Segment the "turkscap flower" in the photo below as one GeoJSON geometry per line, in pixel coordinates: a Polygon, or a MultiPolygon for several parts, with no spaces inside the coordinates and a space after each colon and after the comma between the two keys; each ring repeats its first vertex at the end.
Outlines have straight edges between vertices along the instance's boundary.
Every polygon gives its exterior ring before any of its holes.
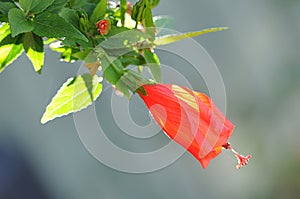
{"type": "Polygon", "coordinates": [[[239,158],[238,168],[247,164],[251,156],[243,157],[233,150],[228,142],[228,138],[231,136],[234,126],[214,104],[209,97],[199,92],[196,92],[184,87],[170,84],[150,84],[142,86],[146,93],[137,92],[143,100],[154,118],[159,125],[169,137],[189,151],[201,164],[205,169],[211,160],[221,153],[222,148],[229,149],[239,158]]]}

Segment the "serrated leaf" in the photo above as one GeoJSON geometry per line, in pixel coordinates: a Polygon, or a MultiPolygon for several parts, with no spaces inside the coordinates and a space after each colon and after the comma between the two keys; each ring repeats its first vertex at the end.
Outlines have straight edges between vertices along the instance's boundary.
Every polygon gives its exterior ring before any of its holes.
{"type": "Polygon", "coordinates": [[[146,61],[148,67],[153,77],[156,82],[161,82],[161,72],[159,59],[156,54],[152,52],[149,50],[144,50],[144,57],[146,61]]]}
{"type": "Polygon", "coordinates": [[[54,2],[48,7],[43,11],[45,12],[57,13],[67,4],[68,0],[54,0],[54,2]]]}
{"type": "Polygon", "coordinates": [[[100,0],[100,1],[97,5],[92,13],[91,18],[90,16],[90,20],[92,23],[96,23],[99,20],[103,18],[106,12],[107,6],[107,0],[100,0]]]}
{"type": "Polygon", "coordinates": [[[98,98],[101,93],[102,89],[102,85],[100,81],[100,78],[96,75],[92,77],[90,74],[84,74],[74,77],[70,78],[65,82],[52,99],[41,119],[41,123],[44,124],[49,121],[55,118],[70,114],[71,113],[79,111],[85,108],[90,105],[98,98]]]}
{"type": "Polygon", "coordinates": [[[78,39],[88,42],[88,39],[77,29],[71,24],[61,17],[55,14],[47,12],[45,12],[36,16],[34,20],[34,28],[33,32],[38,35],[43,37],[54,38],[58,38],[62,37],[78,39]]]}
{"type": "Polygon", "coordinates": [[[33,22],[27,18],[26,14],[21,10],[17,8],[14,8],[9,11],[8,16],[9,21],[11,29],[12,35],[14,37],[21,33],[28,32],[32,31],[34,27],[33,22]]]}
{"type": "Polygon", "coordinates": [[[227,27],[219,27],[217,28],[210,28],[199,31],[185,33],[169,35],[164,36],[160,37],[157,37],[154,42],[154,43],[156,46],[169,44],[175,42],[185,39],[201,35],[209,33],[216,32],[228,29],[227,27]]]}
{"type": "Polygon", "coordinates": [[[13,38],[11,35],[7,35],[0,43],[0,73],[11,63],[19,56],[20,56],[24,49],[23,50],[23,45],[21,41],[22,36],[21,35],[13,38]]]}
{"type": "Polygon", "coordinates": [[[29,33],[25,33],[23,41],[24,43],[24,47],[27,57],[29,58],[33,65],[35,71],[39,73],[41,73],[42,68],[44,63],[44,48],[43,39],[40,37],[36,35],[31,32],[27,32],[29,33]]]}
{"type": "Polygon", "coordinates": [[[26,13],[30,12],[31,13],[36,14],[41,12],[51,5],[54,1],[55,0],[19,0],[19,3],[21,7],[26,13]]]}

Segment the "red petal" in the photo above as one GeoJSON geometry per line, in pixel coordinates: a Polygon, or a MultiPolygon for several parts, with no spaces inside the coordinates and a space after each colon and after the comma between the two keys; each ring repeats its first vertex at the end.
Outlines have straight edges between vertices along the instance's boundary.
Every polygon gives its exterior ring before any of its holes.
{"type": "Polygon", "coordinates": [[[174,85],[157,84],[155,85],[143,85],[147,93],[147,97],[141,94],[140,95],[155,119],[167,135],[172,139],[188,150],[194,157],[198,159],[204,169],[208,165],[211,159],[215,157],[221,152],[223,144],[227,143],[228,138],[229,138],[234,127],[232,123],[228,120],[225,117],[207,96],[198,92],[195,92],[187,88],[174,85]]]}

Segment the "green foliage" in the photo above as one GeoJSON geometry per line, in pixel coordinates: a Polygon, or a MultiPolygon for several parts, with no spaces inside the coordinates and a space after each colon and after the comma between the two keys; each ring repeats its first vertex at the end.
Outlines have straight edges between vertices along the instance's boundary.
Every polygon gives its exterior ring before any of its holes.
{"type": "Polygon", "coordinates": [[[11,63],[19,56],[20,56],[24,49],[23,47],[22,40],[22,36],[20,35],[13,38],[11,35],[11,33],[4,38],[2,40],[0,43],[0,73],[11,63]]]}
{"type": "Polygon", "coordinates": [[[120,7],[121,11],[120,9],[121,15],[121,23],[123,27],[125,23],[125,15],[127,8],[127,4],[126,0],[120,0],[120,7]]]}
{"type": "Polygon", "coordinates": [[[19,0],[19,3],[21,7],[24,11],[25,13],[29,13],[36,14],[41,12],[51,5],[54,1],[55,0],[41,0],[19,0]]]}
{"type": "Polygon", "coordinates": [[[0,25],[0,42],[8,35],[11,33],[9,24],[7,23],[3,23],[1,27],[0,25]]]}
{"type": "Polygon", "coordinates": [[[57,117],[62,117],[60,116],[66,115],[70,113],[79,111],[85,108],[98,98],[101,93],[102,89],[102,85],[99,80],[100,78],[96,75],[92,77],[90,74],[80,75],[75,77],[69,78],[62,86],[58,91],[51,101],[49,105],[48,105],[44,114],[42,117],[41,122],[43,124],[57,117]]]}
{"type": "Polygon", "coordinates": [[[33,30],[34,28],[33,21],[29,19],[28,18],[27,16],[24,12],[17,8],[13,8],[9,10],[8,17],[11,29],[12,35],[14,37],[20,34],[20,33],[29,32],[33,30]]]}
{"type": "Polygon", "coordinates": [[[187,38],[222,30],[226,28],[215,28],[194,32],[173,35],[169,35],[163,28],[172,28],[175,22],[171,17],[165,16],[153,17],[152,9],[159,4],[159,0],[138,0],[133,6],[125,0],[121,0],[117,5],[107,0],[25,0],[13,1],[8,0],[0,2],[0,73],[24,51],[31,62],[35,71],[41,74],[44,63],[44,45],[49,45],[52,50],[60,53],[62,61],[71,62],[78,60],[83,60],[90,73],[71,78],[63,85],[48,105],[41,121],[43,123],[58,117],[81,110],[91,104],[100,95],[102,88],[99,78],[96,74],[98,70],[102,70],[102,77],[129,98],[131,92],[135,93],[137,88],[142,94],[141,85],[156,82],[161,82],[161,72],[159,59],[154,50],[156,45],[164,45],[187,38]],[[149,68],[153,81],[145,78],[141,74],[143,67],[149,68]],[[104,19],[109,21],[109,28],[104,24],[98,25],[98,21],[104,19]],[[138,68],[137,72],[131,69],[132,64],[138,68]],[[108,30],[107,34],[102,36],[103,30],[108,30]]]}
{"type": "Polygon", "coordinates": [[[79,39],[84,41],[88,41],[88,39],[77,29],[71,24],[61,17],[55,14],[47,12],[41,14],[36,16],[34,20],[34,28],[33,32],[38,35],[50,38],[55,37],[53,38],[67,37],[65,38],[79,39]]]}
{"type": "Polygon", "coordinates": [[[40,37],[31,32],[27,32],[29,33],[25,33],[23,41],[24,41],[24,47],[27,57],[29,58],[33,65],[35,71],[39,73],[41,73],[42,68],[44,63],[44,48],[43,39],[40,37]]]}
{"type": "Polygon", "coordinates": [[[152,40],[154,39],[155,33],[154,24],[153,20],[152,13],[151,9],[159,3],[159,1],[155,0],[140,0],[133,6],[132,15],[132,19],[134,19],[137,23],[136,22],[136,27],[138,26],[138,22],[141,22],[144,26],[148,28],[149,29],[146,29],[148,33],[152,36],[152,40]]]}
{"type": "Polygon", "coordinates": [[[63,7],[67,4],[68,0],[54,0],[54,2],[48,7],[43,11],[48,12],[57,13],[63,8],[65,8],[63,7]]]}
{"type": "Polygon", "coordinates": [[[148,66],[153,77],[156,82],[161,82],[161,75],[160,64],[158,56],[154,53],[148,49],[144,51],[144,55],[147,65],[146,63],[147,68],[148,66]]]}
{"type": "Polygon", "coordinates": [[[0,2],[0,21],[7,22],[8,22],[8,16],[7,18],[9,10],[13,8],[17,8],[16,5],[11,2],[0,2]]]}
{"type": "Polygon", "coordinates": [[[145,48],[145,44],[147,48],[148,47],[151,47],[151,44],[146,42],[152,37],[149,34],[139,31],[135,29],[124,31],[122,30],[124,29],[119,29],[120,31],[119,33],[112,36],[108,39],[100,43],[101,48],[104,48],[107,53],[111,55],[119,56],[127,53],[134,50],[139,50],[143,48],[145,48]]]}
{"type": "Polygon", "coordinates": [[[96,23],[96,22],[104,17],[106,12],[107,6],[107,0],[100,0],[100,1],[95,8],[92,14],[90,19],[92,23],[96,23]]]}

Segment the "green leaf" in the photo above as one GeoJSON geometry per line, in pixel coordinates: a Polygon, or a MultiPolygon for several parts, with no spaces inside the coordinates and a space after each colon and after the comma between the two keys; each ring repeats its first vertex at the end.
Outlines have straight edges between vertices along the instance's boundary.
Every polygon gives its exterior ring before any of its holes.
{"type": "Polygon", "coordinates": [[[83,40],[87,42],[88,40],[82,33],[71,24],[69,23],[61,17],[55,14],[47,12],[45,12],[36,16],[34,20],[34,28],[33,32],[38,35],[42,37],[54,38],[58,38],[62,37],[78,39],[83,40]]]}
{"type": "Polygon", "coordinates": [[[121,62],[124,67],[129,66],[127,65],[131,65],[140,66],[146,64],[146,62],[144,58],[140,53],[135,51],[132,51],[128,53],[117,58],[121,61],[121,62]]]}
{"type": "Polygon", "coordinates": [[[70,0],[69,3],[70,7],[75,9],[79,9],[85,7],[87,3],[87,1],[85,0],[70,0]]]}
{"type": "Polygon", "coordinates": [[[91,55],[87,56],[92,58],[95,56],[99,58],[101,62],[101,66],[103,73],[104,78],[113,85],[115,85],[118,90],[122,92],[125,96],[129,98],[130,97],[128,87],[124,87],[124,85],[122,84],[120,84],[120,80],[124,73],[125,72],[124,67],[118,57],[115,57],[107,55],[105,51],[100,47],[98,47],[95,51],[97,52],[94,54],[89,54],[91,55]]]}
{"type": "Polygon", "coordinates": [[[28,32],[32,31],[34,28],[33,22],[29,19],[27,17],[25,13],[21,10],[17,8],[14,8],[9,11],[8,16],[9,21],[11,28],[12,36],[14,37],[21,33],[28,32]]]}
{"type": "Polygon", "coordinates": [[[74,27],[79,28],[79,22],[78,18],[79,18],[77,14],[76,16],[76,11],[73,9],[68,8],[64,8],[60,11],[59,16],[63,18],[68,22],[71,23],[74,27]]]}
{"type": "Polygon", "coordinates": [[[81,60],[85,60],[89,54],[90,54],[92,50],[88,49],[87,50],[81,51],[73,54],[74,57],[81,60]]]}
{"type": "Polygon", "coordinates": [[[23,50],[23,45],[21,41],[22,36],[21,35],[13,38],[11,35],[7,35],[0,43],[0,73],[11,63],[19,56],[20,56],[24,49],[23,50]]]}
{"type": "Polygon", "coordinates": [[[127,4],[126,0],[120,0],[120,4],[121,16],[121,22],[122,26],[124,26],[125,20],[125,15],[127,8],[127,4]]]}
{"type": "Polygon", "coordinates": [[[100,0],[100,1],[95,8],[90,18],[90,20],[92,23],[96,23],[99,20],[103,18],[106,12],[107,6],[107,0],[100,0]]]}
{"type": "Polygon", "coordinates": [[[127,53],[133,50],[133,48],[137,48],[139,49],[143,47],[138,44],[143,44],[143,42],[152,37],[148,34],[135,29],[131,29],[133,30],[125,31],[110,37],[106,40],[101,43],[100,46],[105,49],[108,54],[111,55],[119,56],[127,53]]]}
{"type": "Polygon", "coordinates": [[[147,65],[147,66],[150,70],[151,73],[153,77],[156,82],[161,82],[161,74],[159,58],[158,59],[157,55],[149,50],[144,50],[144,55],[147,65]]]}
{"type": "Polygon", "coordinates": [[[144,0],[140,0],[138,1],[134,4],[132,12],[132,16],[131,16],[133,20],[136,20],[134,21],[138,22],[142,21],[142,18],[144,10],[146,6],[144,0]]]}
{"type": "Polygon", "coordinates": [[[135,71],[131,70],[126,70],[128,71],[124,72],[122,76],[118,82],[117,81],[116,88],[118,89],[126,95],[126,97],[130,98],[130,95],[129,90],[134,93],[138,90],[140,91],[140,87],[145,84],[153,83],[153,82],[147,79],[140,74],[135,71]]]}
{"type": "Polygon", "coordinates": [[[25,33],[24,38],[24,47],[27,57],[29,58],[33,65],[35,71],[39,73],[41,73],[42,68],[44,63],[44,50],[43,39],[40,37],[36,35],[31,32],[27,32],[29,33],[25,33]]]}
{"type": "Polygon", "coordinates": [[[147,27],[154,27],[153,16],[152,18],[152,13],[151,9],[147,7],[144,11],[143,24],[147,27]]]}
{"type": "Polygon", "coordinates": [[[73,63],[77,58],[73,56],[73,54],[78,52],[78,49],[74,49],[69,47],[53,47],[51,44],[50,46],[51,50],[61,53],[61,60],[66,62],[73,63]]]}
{"type": "Polygon", "coordinates": [[[13,8],[17,8],[15,4],[11,2],[0,2],[0,13],[5,17],[2,17],[6,20],[4,21],[7,21],[7,17],[9,10],[13,8]]]}
{"type": "Polygon", "coordinates": [[[62,116],[67,115],[70,113],[79,111],[85,108],[90,105],[98,98],[101,93],[102,89],[102,85],[100,81],[100,78],[96,75],[92,77],[90,74],[84,74],[74,77],[70,78],[65,82],[52,99],[41,119],[41,123],[44,124],[49,121],[62,116]]]}
{"type": "Polygon", "coordinates": [[[116,84],[119,80],[122,75],[123,70],[123,66],[122,64],[117,58],[111,57],[105,56],[107,57],[102,57],[101,62],[101,66],[103,71],[103,75],[106,79],[108,81],[114,85],[116,85],[116,84]]]}
{"type": "Polygon", "coordinates": [[[22,9],[27,13],[31,13],[36,14],[41,12],[51,5],[54,1],[55,0],[19,0],[19,3],[22,9]]]}
{"type": "Polygon", "coordinates": [[[152,13],[151,9],[148,6],[144,11],[143,23],[146,28],[146,32],[151,35],[151,39],[153,40],[155,36],[155,31],[154,24],[153,20],[152,13]]]}
{"type": "Polygon", "coordinates": [[[92,41],[86,42],[82,40],[78,39],[70,38],[65,38],[62,42],[63,45],[65,46],[74,48],[79,49],[79,44],[81,49],[82,48],[87,49],[85,48],[93,49],[93,46],[92,41]]]}
{"type": "Polygon", "coordinates": [[[216,32],[228,29],[227,27],[220,27],[216,28],[210,28],[199,31],[185,33],[172,35],[168,35],[160,37],[157,37],[154,42],[154,44],[158,46],[160,45],[164,45],[179,41],[185,39],[201,35],[209,33],[216,32]]]}
{"type": "Polygon", "coordinates": [[[153,8],[157,6],[160,2],[160,0],[148,0],[151,6],[151,8],[153,8]]]}
{"type": "Polygon", "coordinates": [[[7,36],[11,33],[9,24],[8,23],[4,23],[0,28],[0,42],[7,36]]]}
{"type": "Polygon", "coordinates": [[[44,10],[44,12],[48,12],[57,13],[67,4],[68,0],[54,0],[54,2],[48,7],[44,10]]]}

